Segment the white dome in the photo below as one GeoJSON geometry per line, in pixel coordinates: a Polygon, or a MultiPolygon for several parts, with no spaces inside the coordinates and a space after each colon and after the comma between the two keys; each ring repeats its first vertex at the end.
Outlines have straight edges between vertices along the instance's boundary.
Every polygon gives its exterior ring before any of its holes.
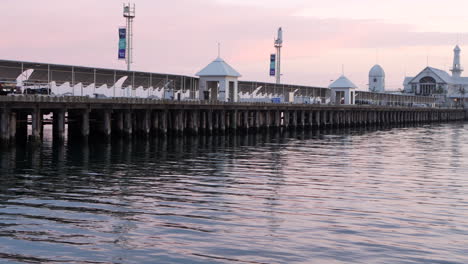
{"type": "Polygon", "coordinates": [[[369,73],[369,77],[385,77],[385,73],[383,69],[380,65],[374,65],[371,69],[369,73]]]}

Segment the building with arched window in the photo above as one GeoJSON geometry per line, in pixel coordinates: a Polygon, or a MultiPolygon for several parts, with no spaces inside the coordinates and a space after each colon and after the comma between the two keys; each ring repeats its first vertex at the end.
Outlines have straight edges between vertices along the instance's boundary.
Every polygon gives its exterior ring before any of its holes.
{"type": "Polygon", "coordinates": [[[460,98],[468,98],[468,93],[464,93],[468,90],[468,77],[462,77],[460,73],[464,72],[460,62],[460,54],[461,50],[459,46],[457,45],[454,50],[453,67],[449,70],[453,73],[451,75],[447,72],[443,70],[431,67],[427,67],[414,77],[406,77],[404,81],[404,92],[406,93],[425,96],[435,96],[443,98],[447,98],[456,100],[460,98]]]}

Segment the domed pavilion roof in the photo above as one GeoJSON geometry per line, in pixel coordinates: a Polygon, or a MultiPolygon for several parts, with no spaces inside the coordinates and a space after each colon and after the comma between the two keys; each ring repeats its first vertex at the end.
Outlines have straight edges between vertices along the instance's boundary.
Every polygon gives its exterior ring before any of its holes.
{"type": "Polygon", "coordinates": [[[369,73],[369,77],[385,77],[385,73],[383,69],[380,65],[376,64],[378,65],[374,65],[371,69],[369,73]]]}
{"type": "Polygon", "coordinates": [[[222,58],[218,57],[217,59],[212,62],[196,74],[196,75],[201,77],[204,76],[234,77],[241,77],[241,74],[238,72],[223,60],[222,58]]]}
{"type": "Polygon", "coordinates": [[[334,88],[357,88],[357,86],[353,83],[346,77],[343,75],[339,77],[339,78],[329,85],[329,88],[333,89],[334,88]]]}

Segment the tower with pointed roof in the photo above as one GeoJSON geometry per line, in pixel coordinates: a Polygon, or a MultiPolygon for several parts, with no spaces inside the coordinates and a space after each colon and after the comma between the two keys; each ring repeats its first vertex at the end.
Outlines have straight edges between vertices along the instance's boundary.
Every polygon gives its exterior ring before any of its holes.
{"type": "Polygon", "coordinates": [[[463,72],[463,68],[461,67],[460,60],[460,56],[461,50],[459,46],[457,44],[456,47],[454,49],[454,56],[453,65],[451,69],[450,70],[452,73],[452,77],[456,77],[457,78],[461,77],[461,73],[463,72]]]}

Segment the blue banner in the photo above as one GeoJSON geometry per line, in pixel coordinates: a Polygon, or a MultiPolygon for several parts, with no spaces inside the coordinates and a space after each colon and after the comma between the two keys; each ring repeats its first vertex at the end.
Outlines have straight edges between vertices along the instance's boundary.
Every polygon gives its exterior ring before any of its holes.
{"type": "Polygon", "coordinates": [[[119,46],[118,59],[125,59],[126,57],[126,44],[127,46],[126,39],[126,28],[119,28],[119,46]]]}
{"type": "Polygon", "coordinates": [[[275,76],[276,68],[276,54],[271,54],[270,59],[270,76],[275,76]]]}

